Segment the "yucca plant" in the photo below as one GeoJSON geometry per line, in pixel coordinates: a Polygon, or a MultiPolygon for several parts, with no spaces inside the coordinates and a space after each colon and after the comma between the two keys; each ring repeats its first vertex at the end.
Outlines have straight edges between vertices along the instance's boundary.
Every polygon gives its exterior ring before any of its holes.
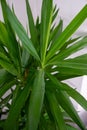
{"type": "Polygon", "coordinates": [[[85,127],[73,105],[69,97],[71,97],[78,103],[87,111],[87,102],[76,90],[72,88],[68,85],[61,81],[68,79],[81,76],[87,74],[87,54],[82,55],[74,58],[69,58],[71,54],[72,54],[86,47],[87,45],[87,37],[83,37],[72,39],[70,38],[72,35],[84,21],[87,16],[87,5],[83,7],[83,8],[76,16],[67,27],[63,31],[63,22],[60,18],[60,22],[55,24],[55,19],[58,13],[57,7],[53,5],[53,0],[43,0],[42,5],[41,14],[41,18],[37,17],[36,23],[34,20],[30,6],[28,0],[26,0],[26,7],[29,25],[29,30],[27,29],[30,34],[30,36],[16,17],[14,9],[9,7],[6,0],[0,0],[1,5],[3,14],[4,22],[0,21],[0,109],[1,117],[4,113],[6,115],[5,120],[1,118],[0,122],[0,129],[5,130],[75,130],[77,129],[69,125],[64,115],[65,112],[68,115],[69,119],[68,121],[72,121],[79,126],[80,130],[85,130],[85,127]]]}

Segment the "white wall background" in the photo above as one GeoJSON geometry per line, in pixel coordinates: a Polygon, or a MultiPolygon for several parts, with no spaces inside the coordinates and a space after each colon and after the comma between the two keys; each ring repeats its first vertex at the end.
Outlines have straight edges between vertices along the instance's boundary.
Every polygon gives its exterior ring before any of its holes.
{"type": "MultiPolygon", "coordinates": [[[[64,29],[74,17],[81,9],[87,2],[87,0],[54,0],[54,4],[55,2],[60,10],[59,13],[59,17],[61,17],[63,19],[64,23],[64,29]]],[[[25,0],[7,0],[11,7],[12,3],[13,3],[15,11],[15,12],[17,15],[20,21],[21,21],[25,28],[26,28],[27,22],[26,10],[25,5],[25,0]]],[[[87,97],[87,77],[85,76],[77,78],[76,78],[72,80],[71,80],[66,81],[73,87],[76,87],[78,91],[79,91],[83,94],[86,99],[87,97]]],[[[34,18],[36,19],[37,15],[41,14],[40,13],[41,5],[42,0],[29,0],[30,2],[31,7],[33,11],[34,18]]],[[[87,19],[75,33],[75,36],[83,36],[87,35],[87,19]]],[[[85,123],[86,124],[87,124],[86,120],[87,116],[87,114],[84,113],[86,113],[82,108],[77,106],[78,105],[74,105],[79,108],[78,109],[80,112],[80,114],[82,118],[85,123]]],[[[82,50],[81,52],[77,53],[77,55],[80,54],[85,53],[87,50],[87,49],[82,50]]],[[[0,10],[0,21],[2,18],[1,7],[0,10]]]]}

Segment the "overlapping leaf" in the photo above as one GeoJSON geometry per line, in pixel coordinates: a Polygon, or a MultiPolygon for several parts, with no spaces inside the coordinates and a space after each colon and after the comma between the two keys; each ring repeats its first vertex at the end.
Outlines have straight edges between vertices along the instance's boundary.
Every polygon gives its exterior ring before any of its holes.
{"type": "Polygon", "coordinates": [[[38,72],[35,79],[31,95],[30,99],[29,108],[28,118],[28,122],[27,126],[28,124],[28,129],[31,130],[37,130],[38,124],[40,119],[40,115],[43,103],[45,90],[44,74],[44,71],[42,70],[38,70],[38,72]]]}
{"type": "Polygon", "coordinates": [[[32,43],[27,35],[26,31],[25,30],[22,25],[17,18],[12,12],[5,2],[5,0],[4,0],[2,1],[1,1],[3,5],[4,11],[4,12],[7,16],[7,18],[11,25],[13,29],[16,33],[22,42],[23,45],[27,51],[37,59],[39,60],[39,57],[32,43]]]}
{"type": "Polygon", "coordinates": [[[86,18],[87,12],[87,5],[84,6],[84,7],[77,15],[66,28],[62,33],[60,37],[56,40],[54,46],[53,44],[48,54],[46,59],[48,60],[54,55],[55,55],[56,52],[62,47],[63,47],[63,46],[68,39],[69,37],[70,39],[70,37],[77,29],[83,22],[86,18]]]}

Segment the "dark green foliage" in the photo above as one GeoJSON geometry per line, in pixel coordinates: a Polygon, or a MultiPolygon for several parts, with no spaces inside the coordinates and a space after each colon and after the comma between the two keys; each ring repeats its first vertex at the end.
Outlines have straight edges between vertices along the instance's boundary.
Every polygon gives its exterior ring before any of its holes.
{"type": "Polygon", "coordinates": [[[4,22],[0,21],[0,130],[60,130],[76,130],[70,123],[72,122],[78,125],[81,130],[85,130],[85,127],[73,105],[69,97],[71,97],[78,103],[87,111],[87,101],[77,91],[61,81],[67,79],[87,75],[87,54],[82,55],[74,58],[67,58],[72,54],[86,47],[87,45],[87,37],[71,39],[69,39],[72,35],[84,21],[87,16],[87,4],[83,8],[76,16],[66,28],[63,32],[63,21],[60,19],[59,23],[55,27],[55,20],[58,14],[57,6],[54,7],[53,0],[43,0],[42,4],[41,15],[41,22],[39,16],[35,22],[34,20],[30,6],[28,0],[25,1],[26,5],[26,9],[28,18],[30,37],[28,35],[26,31],[16,16],[14,8],[10,9],[6,1],[7,0],[0,0],[1,5],[4,19],[4,22]],[[5,119],[1,119],[4,114],[7,116],[5,119]]]}

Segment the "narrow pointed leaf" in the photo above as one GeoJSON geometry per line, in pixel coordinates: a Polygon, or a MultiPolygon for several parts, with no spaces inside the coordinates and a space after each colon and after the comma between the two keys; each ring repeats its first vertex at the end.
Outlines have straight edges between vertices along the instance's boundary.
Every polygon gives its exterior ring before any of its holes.
{"type": "Polygon", "coordinates": [[[63,21],[61,19],[58,25],[59,26],[56,26],[54,30],[50,33],[49,42],[50,42],[51,40],[54,45],[54,41],[59,37],[62,32],[63,21]]]}
{"type": "Polygon", "coordinates": [[[66,84],[62,83],[59,81],[52,75],[48,73],[46,73],[52,82],[53,82],[55,90],[56,89],[58,89],[58,91],[61,90],[66,91],[69,95],[70,96],[79,104],[86,110],[87,110],[87,102],[85,98],[80,94],[79,95],[79,91],[78,93],[77,91],[66,84]]]}
{"type": "Polygon", "coordinates": [[[19,73],[21,73],[20,66],[20,61],[18,49],[17,41],[14,39],[13,40],[9,33],[7,29],[6,28],[5,24],[1,22],[0,23],[0,40],[4,47],[6,48],[4,49],[3,47],[4,54],[9,56],[10,58],[11,59],[18,70],[19,73]],[[5,49],[6,49],[8,50],[6,51],[5,49]]]}
{"type": "Polygon", "coordinates": [[[4,84],[0,89],[0,98],[4,95],[6,91],[10,89],[15,83],[14,79],[13,81],[11,81],[7,83],[4,84]]]}
{"type": "Polygon", "coordinates": [[[67,125],[67,130],[76,130],[78,129],[72,126],[68,125],[67,125]]]}
{"type": "Polygon", "coordinates": [[[25,30],[22,25],[17,18],[12,12],[5,2],[5,0],[1,0],[2,4],[3,2],[3,7],[7,16],[8,20],[10,23],[13,29],[16,33],[22,42],[22,43],[26,50],[38,60],[39,60],[39,57],[34,47],[27,34],[25,30]]]}
{"type": "Polygon", "coordinates": [[[29,95],[31,87],[30,86],[30,82],[28,81],[27,85],[24,87],[23,92],[22,90],[19,96],[16,100],[14,104],[13,103],[9,112],[8,117],[5,123],[4,130],[15,130],[16,125],[15,127],[17,120],[18,122],[18,118],[22,108],[24,106],[25,102],[27,99],[29,95]]]}
{"type": "Polygon", "coordinates": [[[72,54],[86,47],[87,45],[87,37],[86,37],[81,40],[77,42],[73,45],[65,49],[53,58],[50,62],[61,60],[65,59],[66,58],[72,54]]]}
{"type": "Polygon", "coordinates": [[[62,33],[60,37],[61,38],[58,38],[55,42],[55,43],[51,48],[48,54],[46,59],[49,60],[54,54],[55,56],[55,54],[65,43],[70,37],[78,28],[83,22],[86,18],[87,14],[87,6],[86,4],[83,8],[76,16],[65,29],[62,33]]]}
{"type": "Polygon", "coordinates": [[[51,93],[47,92],[47,95],[46,93],[50,106],[50,108],[56,123],[58,128],[58,130],[67,130],[66,126],[64,122],[63,116],[58,103],[54,94],[55,93],[51,93]]]}
{"type": "Polygon", "coordinates": [[[33,87],[30,99],[29,109],[28,120],[28,129],[31,130],[37,130],[38,124],[40,119],[40,115],[43,103],[45,90],[44,75],[44,74],[43,70],[38,70],[38,72],[37,72],[33,87]]]}
{"type": "Polygon", "coordinates": [[[37,32],[34,22],[34,20],[31,10],[28,0],[26,0],[26,6],[28,19],[29,27],[30,31],[31,39],[34,45],[36,44],[37,40],[37,32]]]}
{"type": "Polygon", "coordinates": [[[18,73],[16,69],[12,63],[10,61],[7,56],[0,52],[0,65],[6,70],[10,73],[14,75],[17,75],[18,73]]]}
{"type": "MultiPolygon", "coordinates": [[[[69,60],[61,61],[57,62],[57,64],[55,62],[54,65],[57,65],[60,67],[58,68],[65,68],[65,72],[67,68],[68,71],[68,69],[72,70],[71,69],[75,71],[75,70],[78,71],[79,73],[77,74],[81,74],[82,71],[83,73],[82,72],[83,75],[87,74],[86,72],[87,70],[87,62],[86,64],[87,59],[86,59],[84,64],[83,60],[83,59],[82,59],[78,61],[78,59],[67,59],[69,60]],[[79,71],[80,71],[81,72],[79,72],[79,71]]],[[[82,57],[84,58],[84,56],[82,57]]],[[[72,73],[73,75],[73,72],[72,73]]]]}
{"type": "Polygon", "coordinates": [[[50,33],[50,29],[52,20],[53,4],[53,1],[51,0],[43,0],[42,6],[41,17],[41,39],[40,40],[41,44],[40,42],[41,46],[41,58],[44,64],[45,57],[46,55],[46,51],[48,46],[49,37],[50,33]]]}
{"type": "Polygon", "coordinates": [[[73,106],[73,105],[70,100],[67,94],[63,91],[64,92],[58,91],[57,90],[57,95],[56,95],[59,103],[60,103],[61,106],[68,114],[74,121],[77,125],[78,124],[79,127],[83,130],[85,129],[85,127],[83,123],[78,115],[78,114],[74,107],[73,106]]]}
{"type": "Polygon", "coordinates": [[[3,69],[0,69],[0,86],[1,86],[8,81],[10,81],[11,77],[12,78],[14,77],[9,73],[3,69]]]}

